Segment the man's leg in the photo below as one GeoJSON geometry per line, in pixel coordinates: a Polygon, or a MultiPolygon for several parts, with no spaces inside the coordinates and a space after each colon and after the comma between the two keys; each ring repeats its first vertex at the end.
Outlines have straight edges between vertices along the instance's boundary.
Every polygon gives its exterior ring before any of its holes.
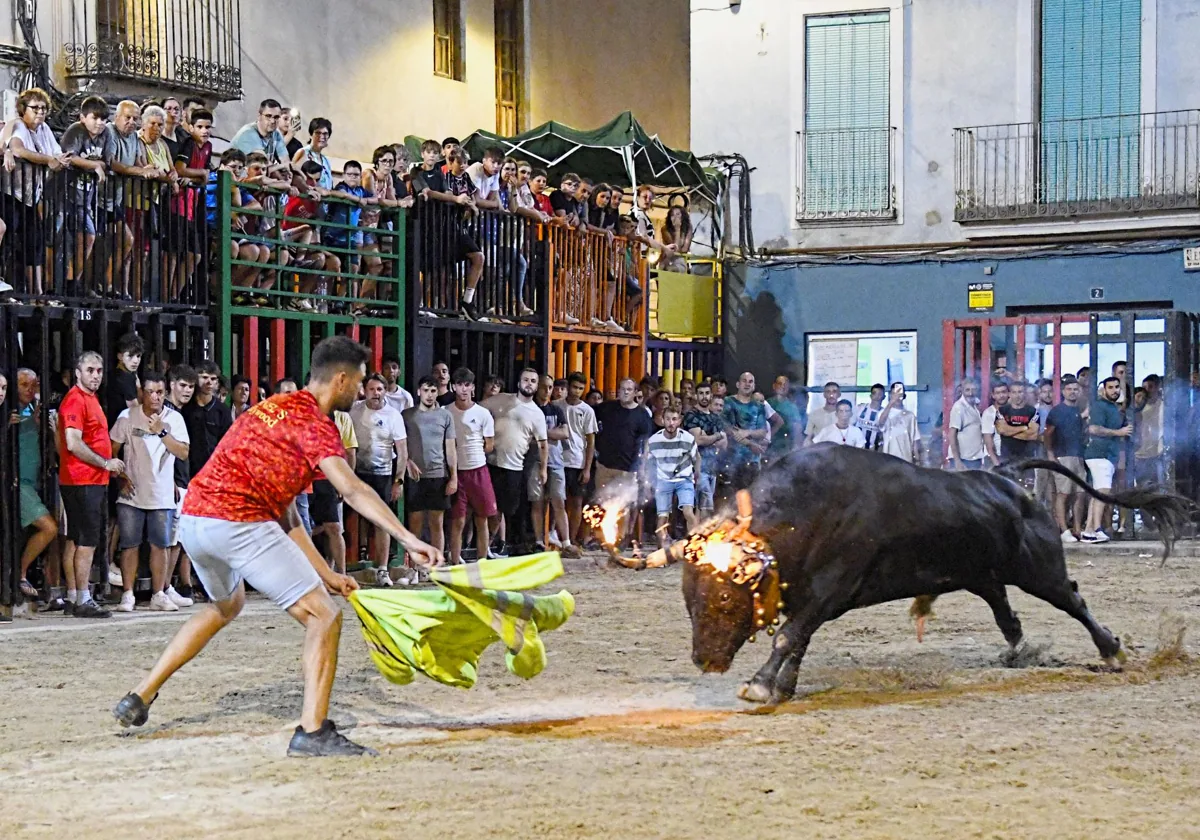
{"type": "Polygon", "coordinates": [[[686,524],[688,532],[690,533],[695,530],[697,523],[697,518],[692,505],[683,505],[681,508],[686,524]]]}
{"type": "Polygon", "coordinates": [[[46,548],[53,541],[57,534],[57,525],[48,513],[33,521],[32,526],[35,530],[26,543],[23,549],[20,562],[21,579],[26,580],[27,572],[32,563],[46,548]]]}
{"type": "Polygon", "coordinates": [[[166,588],[169,580],[167,576],[168,566],[167,554],[168,549],[155,546],[151,543],[150,554],[150,564],[152,587],[152,593],[162,593],[166,588]]]}
{"type": "Polygon", "coordinates": [[[342,618],[342,611],[325,590],[319,587],[307,593],[288,609],[288,613],[306,628],[302,662],[304,681],[304,695],[300,724],[305,732],[314,732],[320,728],[328,717],[329,700],[336,671],[342,618]]]}
{"type": "Polygon", "coordinates": [[[559,535],[561,547],[564,551],[571,548],[571,540],[570,533],[564,500],[552,495],[550,500],[552,525],[559,535]]]}
{"type": "Polygon", "coordinates": [[[450,559],[453,564],[458,564],[462,562],[461,551],[462,546],[463,532],[465,525],[465,516],[458,516],[456,515],[451,517],[450,528],[450,559]]]}
{"type": "Polygon", "coordinates": [[[439,554],[444,555],[445,549],[444,511],[428,511],[428,517],[430,534],[429,543],[439,550],[439,554]]]}
{"type": "Polygon", "coordinates": [[[120,567],[122,576],[123,592],[132,594],[138,570],[140,547],[135,545],[120,552],[120,567]]]}
{"type": "Polygon", "coordinates": [[[476,514],[474,517],[476,546],[477,550],[477,560],[482,560],[488,557],[490,537],[489,530],[489,517],[476,514]]]}
{"type": "Polygon", "coordinates": [[[1069,530],[1069,524],[1067,518],[1067,513],[1068,503],[1075,494],[1070,492],[1060,493],[1054,494],[1053,503],[1054,514],[1060,533],[1069,530]]]}
{"type": "Polygon", "coordinates": [[[377,575],[379,570],[387,572],[390,548],[390,536],[384,529],[375,527],[374,539],[376,552],[376,561],[377,575]]]}
{"type": "Polygon", "coordinates": [[[244,584],[239,583],[238,587],[228,599],[207,604],[181,627],[144,680],[136,688],[134,692],[148,706],[171,675],[196,656],[217,633],[237,617],[245,603],[244,584]]]}

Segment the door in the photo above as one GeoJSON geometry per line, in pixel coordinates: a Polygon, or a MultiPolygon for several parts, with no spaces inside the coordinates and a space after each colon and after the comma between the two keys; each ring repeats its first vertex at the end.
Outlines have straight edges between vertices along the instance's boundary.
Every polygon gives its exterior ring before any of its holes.
{"type": "Polygon", "coordinates": [[[495,22],[496,108],[496,133],[503,137],[510,137],[520,133],[523,127],[524,49],[523,32],[523,0],[495,0],[494,14],[495,22]]]}

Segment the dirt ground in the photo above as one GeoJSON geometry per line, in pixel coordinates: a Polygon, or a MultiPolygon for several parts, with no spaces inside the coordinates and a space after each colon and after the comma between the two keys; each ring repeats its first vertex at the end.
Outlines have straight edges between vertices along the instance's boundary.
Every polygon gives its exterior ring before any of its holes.
{"type": "Polygon", "coordinates": [[[402,688],[385,682],[373,668],[349,606],[332,716],[358,740],[381,750],[381,759],[306,761],[283,757],[300,706],[300,629],[264,602],[254,601],[240,620],[165,688],[144,730],[123,734],[108,711],[155,657],[184,616],[137,613],[102,623],[47,617],[6,625],[0,632],[0,837],[280,838],[286,837],[871,838],[1200,837],[1200,662],[1171,644],[1180,626],[1200,627],[1200,560],[1179,558],[1160,570],[1157,558],[1077,556],[1070,565],[1095,615],[1124,637],[1132,655],[1124,673],[1105,673],[1081,625],[1012,589],[1028,638],[1040,651],[1029,668],[1001,668],[1002,639],[984,603],[962,593],[941,599],[924,644],[918,645],[903,602],[852,613],[817,633],[801,672],[802,700],[759,714],[735,700],[736,688],[768,655],[764,640],[743,650],[730,674],[704,677],[693,668],[677,569],[653,572],[572,572],[560,582],[578,598],[576,617],[546,638],[550,665],[529,683],[507,674],[501,650],[488,651],[476,689],[461,692],[423,680],[402,688]]]}

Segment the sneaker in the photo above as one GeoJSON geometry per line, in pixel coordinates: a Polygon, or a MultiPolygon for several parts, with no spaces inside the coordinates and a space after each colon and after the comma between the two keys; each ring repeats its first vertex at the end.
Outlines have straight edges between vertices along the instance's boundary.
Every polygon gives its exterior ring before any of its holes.
{"type": "Polygon", "coordinates": [[[334,723],[327,719],[317,731],[310,733],[306,732],[298,725],[289,744],[287,753],[288,757],[378,756],[378,752],[370,748],[354,743],[338,732],[334,723]]]}
{"type": "Polygon", "coordinates": [[[72,613],[75,617],[82,618],[111,618],[111,612],[98,605],[94,600],[89,600],[82,604],[76,604],[72,613]]]}
{"type": "Polygon", "coordinates": [[[1095,542],[1101,543],[1106,542],[1110,540],[1110,537],[1103,531],[1101,530],[1094,533],[1095,542]]]}
{"type": "Polygon", "coordinates": [[[120,612],[132,613],[135,609],[135,596],[133,591],[125,591],[122,595],[119,603],[116,608],[120,612]]]}
{"type": "Polygon", "coordinates": [[[1061,539],[1064,544],[1078,543],[1079,539],[1068,529],[1062,532],[1061,539]]]}
{"type": "Polygon", "coordinates": [[[564,316],[564,323],[568,326],[572,326],[580,324],[580,320],[572,315],[568,314],[564,316]]]}
{"type": "Polygon", "coordinates": [[[474,321],[480,320],[475,302],[473,300],[468,302],[464,300],[461,304],[460,311],[467,320],[474,321]]]}
{"type": "Polygon", "coordinates": [[[0,292],[6,292],[13,291],[13,287],[1,278],[0,280],[0,292]]]}
{"type": "Polygon", "coordinates": [[[72,602],[64,599],[63,606],[63,610],[64,616],[74,616],[75,610],[76,605],[72,602]]]}
{"type": "Polygon", "coordinates": [[[148,722],[149,708],[157,697],[157,695],[148,703],[142,700],[140,696],[133,692],[131,692],[122,698],[113,710],[113,714],[117,721],[125,728],[132,726],[139,727],[148,722]]]}
{"type": "Polygon", "coordinates": [[[382,587],[391,587],[393,584],[389,571],[385,568],[377,568],[375,571],[375,575],[376,585],[382,587]]]}
{"type": "Polygon", "coordinates": [[[66,603],[65,599],[61,597],[57,597],[50,600],[44,608],[43,611],[48,612],[59,612],[64,610],[66,603]]]}
{"type": "Polygon", "coordinates": [[[1080,540],[1081,542],[1092,543],[1100,543],[1108,541],[1108,536],[1101,531],[1095,532],[1085,531],[1081,533],[1080,540]]]}
{"type": "Polygon", "coordinates": [[[606,321],[597,317],[593,317],[590,322],[591,326],[599,328],[606,328],[606,321]]]}
{"type": "Polygon", "coordinates": [[[395,581],[395,585],[400,586],[408,586],[413,585],[417,582],[415,572],[404,567],[395,581]]]}
{"type": "Polygon", "coordinates": [[[505,543],[497,543],[489,548],[488,555],[488,559],[501,559],[509,557],[509,546],[505,543]]]}
{"type": "Polygon", "coordinates": [[[520,306],[519,313],[522,317],[526,317],[536,315],[536,311],[522,303],[520,306]]]}
{"type": "Polygon", "coordinates": [[[121,572],[118,567],[110,563],[108,571],[108,581],[110,586],[116,588],[123,588],[123,577],[121,572]]]}
{"type": "Polygon", "coordinates": [[[174,603],[165,593],[160,591],[153,594],[150,601],[150,611],[165,611],[167,612],[179,611],[179,606],[174,603]]]}
{"type": "Polygon", "coordinates": [[[561,553],[563,557],[572,558],[580,558],[584,555],[582,550],[578,545],[570,544],[561,548],[561,553]]]}
{"type": "Polygon", "coordinates": [[[609,329],[620,332],[626,332],[625,328],[613,319],[611,318],[604,322],[604,326],[609,329]]]}
{"type": "Polygon", "coordinates": [[[186,607],[190,607],[195,603],[192,599],[184,596],[178,592],[173,586],[169,586],[164,593],[170,601],[180,608],[186,607]]]}

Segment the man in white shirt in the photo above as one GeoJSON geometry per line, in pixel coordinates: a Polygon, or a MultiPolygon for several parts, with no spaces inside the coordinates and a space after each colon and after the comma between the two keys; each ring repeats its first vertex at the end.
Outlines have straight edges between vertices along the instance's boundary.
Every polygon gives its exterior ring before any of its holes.
{"type": "Polygon", "coordinates": [[[384,357],[381,371],[387,384],[385,391],[385,399],[387,403],[401,413],[415,405],[413,395],[398,384],[400,373],[400,365],[396,356],[386,355],[384,357]]]}
{"type": "Polygon", "coordinates": [[[828,442],[858,448],[866,448],[866,439],[861,429],[851,424],[851,420],[853,413],[853,404],[848,400],[840,400],[836,405],[835,424],[826,427],[816,435],[812,443],[819,443],[828,442]]]}
{"type": "MultiPolygon", "coordinates": [[[[402,415],[386,399],[386,378],[379,374],[371,374],[363,384],[367,399],[354,403],[350,415],[359,444],[355,465],[356,475],[375,490],[383,502],[391,509],[399,498],[408,457],[406,428],[402,415]]],[[[390,550],[390,535],[379,527],[375,531],[376,585],[387,587],[392,585],[388,567],[388,557],[390,550]]]]}
{"type": "Polygon", "coordinates": [[[521,371],[516,394],[498,394],[481,403],[492,415],[495,425],[495,445],[488,459],[493,488],[495,492],[499,516],[492,521],[493,530],[498,529],[501,515],[506,523],[506,542],[516,543],[524,537],[520,533],[524,524],[518,516],[522,499],[525,495],[524,462],[525,456],[530,447],[538,447],[538,474],[543,487],[548,479],[547,429],[544,414],[533,400],[539,384],[539,373],[531,367],[521,371]]]}
{"type": "Polygon", "coordinates": [[[854,424],[863,431],[866,442],[866,448],[873,449],[880,449],[882,442],[882,436],[881,432],[884,413],[886,409],[883,404],[885,390],[883,384],[876,384],[871,387],[869,402],[859,405],[855,413],[854,424]]]}
{"type": "Polygon", "coordinates": [[[976,404],[978,384],[972,380],[966,379],[961,383],[962,395],[952,406],[947,427],[951,466],[953,470],[982,469],[985,455],[981,416],[976,404]]]}
{"type": "Polygon", "coordinates": [[[595,437],[599,430],[594,409],[582,399],[588,388],[587,376],[577,371],[568,376],[568,392],[565,398],[556,402],[566,415],[570,436],[562,445],[566,484],[566,502],[571,538],[579,536],[585,492],[591,476],[595,450],[595,437]]]}
{"type": "Polygon", "coordinates": [[[137,574],[140,547],[144,536],[150,544],[150,562],[152,590],[150,609],[158,611],[178,611],[179,605],[166,594],[168,566],[167,550],[172,542],[176,509],[175,494],[175,460],[188,458],[190,440],[182,414],[176,411],[164,412],[166,389],[164,377],[156,371],[148,370],[142,373],[138,404],[121,412],[110,431],[114,455],[126,462],[125,486],[117,503],[123,588],[119,611],[133,612],[135,604],[134,585],[137,574]]]}
{"type": "Polygon", "coordinates": [[[991,405],[981,413],[981,430],[983,443],[986,454],[987,464],[992,468],[999,467],[1003,455],[1003,448],[1002,437],[997,429],[997,418],[1002,410],[1008,403],[1010,395],[1009,387],[1006,381],[1001,380],[993,384],[991,388],[991,405]]]}
{"type": "Polygon", "coordinates": [[[878,421],[881,430],[882,444],[882,451],[911,463],[920,464],[921,438],[915,414],[907,410],[904,404],[906,394],[903,383],[897,382],[891,385],[889,393],[889,401],[879,416],[878,421]]]}
{"type": "Polygon", "coordinates": [[[699,452],[694,436],[680,428],[682,419],[678,410],[669,407],[663,413],[665,428],[646,439],[643,460],[644,468],[648,469],[651,458],[654,463],[653,483],[657,516],[656,530],[660,548],[666,548],[670,514],[673,501],[677,503],[684,516],[689,533],[696,527],[696,517],[694,512],[696,488],[699,478],[699,452]]]}
{"type": "Polygon", "coordinates": [[[503,152],[499,148],[493,147],[485,150],[482,160],[467,166],[467,172],[475,186],[477,191],[475,198],[476,203],[480,208],[497,210],[501,209],[499,197],[500,185],[499,173],[503,160],[503,152]]]}
{"type": "Polygon", "coordinates": [[[809,415],[808,425],[805,431],[805,445],[810,445],[816,442],[815,438],[826,428],[833,425],[836,420],[837,408],[840,398],[840,386],[835,382],[827,382],[824,386],[823,391],[824,405],[809,415]]]}
{"type": "Polygon", "coordinates": [[[473,372],[463,366],[454,371],[451,385],[456,400],[449,408],[455,427],[456,449],[458,464],[458,486],[451,513],[450,544],[451,563],[462,564],[462,539],[468,507],[473,512],[478,560],[488,557],[489,537],[489,518],[497,515],[497,506],[486,457],[494,450],[495,430],[492,414],[474,402],[475,378],[473,372]]]}

